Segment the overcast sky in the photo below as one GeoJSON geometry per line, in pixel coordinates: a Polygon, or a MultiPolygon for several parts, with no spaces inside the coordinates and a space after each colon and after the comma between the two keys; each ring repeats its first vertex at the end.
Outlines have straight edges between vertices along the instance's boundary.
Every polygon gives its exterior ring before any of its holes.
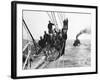
{"type": "MultiPolygon", "coordinates": [[[[40,36],[44,34],[44,31],[48,31],[47,27],[48,23],[48,22],[50,19],[50,18],[47,13],[48,12],[44,12],[40,11],[42,12],[36,11],[23,11],[23,17],[25,21],[28,26],[28,27],[32,34],[35,39],[39,39],[40,36]]],[[[68,24],[68,39],[75,39],[75,38],[78,32],[79,34],[80,30],[82,30],[86,28],[90,29],[91,25],[91,14],[87,14],[73,13],[63,13],[65,16],[66,19],[67,17],[69,21],[68,24]]],[[[90,39],[91,37],[91,35],[89,34],[84,34],[80,36],[80,39],[90,39]]],[[[24,30],[23,31],[24,33],[23,34],[25,38],[26,34],[24,30]]],[[[60,28],[63,26],[59,25],[58,27],[60,28]]],[[[57,19],[58,21],[58,18],[57,19]]]]}

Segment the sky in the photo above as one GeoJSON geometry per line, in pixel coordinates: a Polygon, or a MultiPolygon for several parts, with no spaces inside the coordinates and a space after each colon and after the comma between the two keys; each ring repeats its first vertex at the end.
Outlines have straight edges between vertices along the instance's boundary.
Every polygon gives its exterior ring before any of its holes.
{"type": "MultiPolygon", "coordinates": [[[[35,39],[39,39],[40,36],[43,36],[44,32],[44,31],[48,31],[47,27],[49,19],[50,20],[51,20],[47,13],[48,12],[32,11],[23,11],[23,17],[28,27],[32,34],[35,39]]],[[[68,34],[67,32],[68,36],[68,39],[75,39],[76,35],[82,30],[86,28],[91,29],[91,14],[87,14],[75,13],[70,13],[72,12],[68,13],[67,12],[62,14],[66,17],[63,18],[68,18],[68,34]]],[[[84,34],[79,37],[81,39],[91,39],[91,34],[84,34]]],[[[60,24],[59,20],[60,20],[56,14],[56,18],[59,25],[58,24],[58,28],[62,28],[62,26],[60,24]]],[[[27,36],[27,34],[23,28],[23,33],[25,39],[27,36]]],[[[58,14],[60,14],[59,12],[58,14]]],[[[53,27],[55,27],[54,25],[53,27]]]]}

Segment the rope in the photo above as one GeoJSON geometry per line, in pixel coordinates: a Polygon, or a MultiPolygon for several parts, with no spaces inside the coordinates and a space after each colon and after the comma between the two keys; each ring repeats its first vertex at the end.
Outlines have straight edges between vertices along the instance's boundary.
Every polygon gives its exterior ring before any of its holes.
{"type": "Polygon", "coordinates": [[[59,13],[58,15],[57,13],[61,26],[64,26],[62,25],[62,21],[59,13]]]}
{"type": "Polygon", "coordinates": [[[32,39],[33,43],[35,47],[36,52],[37,54],[37,50],[36,47],[38,46],[39,47],[36,43],[36,42],[31,33],[24,19],[23,20],[24,25],[25,23],[26,28],[28,31],[32,39]]]}
{"type": "MultiPolygon", "coordinates": [[[[23,18],[23,23],[25,26],[25,27],[30,35],[32,39],[36,52],[37,54],[37,47],[36,49],[37,46],[35,40],[32,35],[29,29],[28,28],[28,27],[25,21],[24,20],[23,18]]],[[[30,42],[28,43],[27,43],[23,50],[24,51],[28,46],[28,53],[27,57],[23,66],[23,70],[24,69],[26,65],[30,55],[31,54],[31,50],[29,50],[29,46],[30,42]]]]}
{"type": "Polygon", "coordinates": [[[60,16],[62,21],[63,21],[63,17],[61,13],[59,13],[60,16]]]}
{"type": "Polygon", "coordinates": [[[47,13],[51,21],[53,22],[52,15],[51,17],[48,11],[47,13]]]}
{"type": "Polygon", "coordinates": [[[57,28],[58,28],[58,23],[57,22],[55,13],[53,12],[54,17],[57,28]]]}
{"type": "Polygon", "coordinates": [[[54,17],[53,12],[51,12],[51,15],[54,23],[56,23],[54,17]]]}
{"type": "Polygon", "coordinates": [[[29,57],[31,53],[31,51],[29,49],[27,57],[23,66],[23,69],[25,69],[25,67],[29,58],[29,57]]]}

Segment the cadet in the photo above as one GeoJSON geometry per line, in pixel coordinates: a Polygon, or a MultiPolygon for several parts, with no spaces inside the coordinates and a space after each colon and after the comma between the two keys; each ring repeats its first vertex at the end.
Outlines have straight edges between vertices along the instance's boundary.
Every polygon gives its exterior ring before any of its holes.
{"type": "Polygon", "coordinates": [[[50,35],[45,32],[47,31],[44,31],[44,40],[46,45],[48,45],[50,42],[50,35]]]}
{"type": "Polygon", "coordinates": [[[50,22],[52,21],[49,21],[48,28],[49,33],[53,33],[52,28],[52,27],[54,24],[50,22]]]}
{"type": "Polygon", "coordinates": [[[38,43],[42,49],[43,48],[45,47],[45,41],[42,37],[41,35],[40,38],[40,39],[38,43]]]}

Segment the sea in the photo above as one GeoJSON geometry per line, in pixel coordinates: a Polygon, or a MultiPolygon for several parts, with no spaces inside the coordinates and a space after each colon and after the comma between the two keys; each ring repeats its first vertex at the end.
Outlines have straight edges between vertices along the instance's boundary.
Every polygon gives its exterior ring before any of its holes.
{"type": "MultiPolygon", "coordinates": [[[[60,58],[55,61],[51,62],[43,67],[43,69],[55,68],[59,68],[74,67],[87,67],[91,66],[91,40],[85,39],[84,40],[80,40],[81,45],[80,43],[80,45],[75,47],[73,46],[74,40],[66,40],[66,44],[65,48],[64,55],[60,57],[60,58]]],[[[22,41],[23,47],[24,47],[27,42],[28,44],[28,41],[23,39],[23,43],[22,41]]]]}

